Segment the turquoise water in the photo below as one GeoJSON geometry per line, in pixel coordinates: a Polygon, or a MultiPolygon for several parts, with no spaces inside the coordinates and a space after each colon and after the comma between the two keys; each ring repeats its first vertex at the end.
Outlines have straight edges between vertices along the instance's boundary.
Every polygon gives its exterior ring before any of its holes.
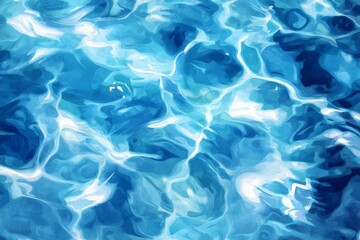
{"type": "Polygon", "coordinates": [[[1,0],[0,8],[0,239],[31,239],[48,240],[83,239],[128,239],[241,240],[360,239],[360,221],[360,112],[360,2],[356,0],[301,0],[277,1],[143,0],[134,1],[98,0],[23,0],[19,1],[1,0]]]}

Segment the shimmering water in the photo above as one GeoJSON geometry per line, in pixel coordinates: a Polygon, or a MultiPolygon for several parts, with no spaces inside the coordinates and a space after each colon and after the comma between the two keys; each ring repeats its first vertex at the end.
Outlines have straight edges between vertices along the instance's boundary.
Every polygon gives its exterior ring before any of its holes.
{"type": "Polygon", "coordinates": [[[31,239],[48,240],[83,239],[179,239],[190,240],[277,239],[281,240],[306,239],[359,239],[360,221],[360,17],[360,2],[356,0],[259,0],[255,1],[165,0],[0,0],[0,239],[31,239]]]}

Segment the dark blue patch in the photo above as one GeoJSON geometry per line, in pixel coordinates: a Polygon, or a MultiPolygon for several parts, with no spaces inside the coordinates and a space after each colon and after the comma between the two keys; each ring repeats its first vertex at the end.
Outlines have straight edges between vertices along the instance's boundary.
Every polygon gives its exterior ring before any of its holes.
{"type": "Polygon", "coordinates": [[[42,141],[43,137],[40,129],[36,124],[34,119],[30,113],[25,109],[19,106],[18,107],[19,102],[14,102],[0,108],[0,113],[2,117],[0,119],[0,130],[2,133],[0,136],[0,164],[13,168],[25,168],[29,167],[29,164],[34,165],[33,159],[42,141]]]}
{"type": "Polygon", "coordinates": [[[4,187],[6,186],[0,185],[0,209],[6,204],[9,202],[10,198],[10,197],[8,190],[4,187]]]}
{"type": "Polygon", "coordinates": [[[179,23],[172,23],[169,25],[164,27],[159,30],[159,33],[161,37],[161,41],[163,45],[169,54],[176,54],[184,50],[184,49],[188,43],[194,39],[195,39],[197,32],[196,28],[193,27],[185,24],[179,23]]]}
{"type": "Polygon", "coordinates": [[[335,16],[333,17],[328,17],[326,20],[330,28],[331,33],[336,35],[348,33],[354,30],[355,30],[355,25],[353,21],[347,17],[345,16],[335,16]]]}
{"type": "Polygon", "coordinates": [[[299,34],[291,33],[284,33],[280,31],[277,31],[272,37],[274,41],[275,42],[279,44],[280,48],[287,52],[291,52],[298,53],[298,54],[304,51],[309,51],[307,52],[314,51],[315,48],[316,49],[321,52],[332,48],[330,44],[324,38],[312,36],[313,37],[303,36],[299,34]]]}
{"type": "Polygon", "coordinates": [[[336,106],[344,108],[351,109],[355,110],[360,109],[360,90],[353,90],[350,94],[343,98],[337,100],[333,102],[336,106]]]}
{"type": "Polygon", "coordinates": [[[314,183],[313,186],[315,190],[313,196],[315,201],[309,211],[311,213],[316,214],[322,216],[327,216],[333,212],[340,204],[342,199],[343,191],[348,184],[351,179],[356,176],[360,176],[360,169],[353,169],[351,173],[347,175],[338,177],[326,178],[321,178],[317,179],[317,183],[314,183]]]}
{"type": "Polygon", "coordinates": [[[333,78],[330,73],[325,70],[320,66],[319,61],[321,54],[315,51],[303,51],[296,59],[296,60],[303,63],[303,65],[300,71],[301,78],[301,82],[304,87],[309,87],[313,86],[316,92],[323,93],[329,92],[333,78]]]}
{"type": "Polygon", "coordinates": [[[9,51],[7,50],[0,50],[0,62],[3,62],[9,60],[11,56],[9,51]]]}

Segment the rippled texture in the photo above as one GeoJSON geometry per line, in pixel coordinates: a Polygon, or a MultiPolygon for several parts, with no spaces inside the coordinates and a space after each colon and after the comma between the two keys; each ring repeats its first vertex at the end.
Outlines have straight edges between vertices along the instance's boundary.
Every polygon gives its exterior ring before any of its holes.
{"type": "Polygon", "coordinates": [[[22,1],[2,0],[0,6],[0,239],[30,239],[49,240],[60,239],[182,239],[186,240],[235,239],[268,239],[289,240],[312,239],[359,239],[360,221],[360,33],[359,26],[360,3],[356,0],[290,0],[224,1],[196,0],[192,1],[128,0],[26,0],[22,1]]]}

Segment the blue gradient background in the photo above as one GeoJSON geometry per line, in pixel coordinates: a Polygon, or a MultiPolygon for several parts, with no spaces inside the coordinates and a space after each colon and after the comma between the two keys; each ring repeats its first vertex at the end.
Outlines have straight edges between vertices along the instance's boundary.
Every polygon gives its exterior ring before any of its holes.
{"type": "Polygon", "coordinates": [[[166,0],[18,0],[0,0],[0,239],[64,240],[69,239],[122,239],[246,240],[359,239],[360,221],[360,31],[360,2],[356,0],[260,0],[254,1],[166,0]]]}

